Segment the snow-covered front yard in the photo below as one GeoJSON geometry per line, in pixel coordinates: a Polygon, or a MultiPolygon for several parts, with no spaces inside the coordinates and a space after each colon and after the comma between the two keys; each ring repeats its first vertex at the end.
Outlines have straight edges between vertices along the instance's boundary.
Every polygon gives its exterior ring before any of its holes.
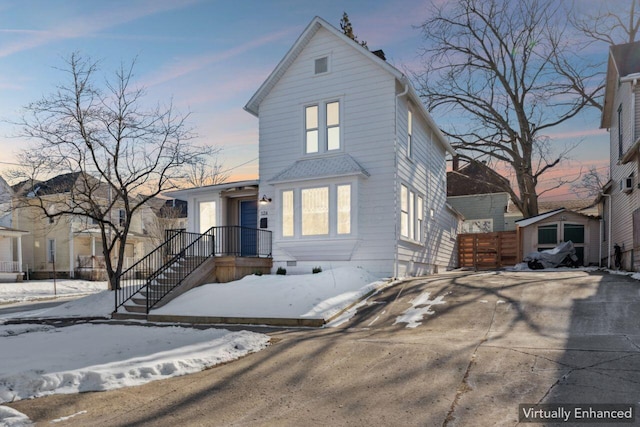
{"type": "MultiPolygon", "coordinates": [[[[196,329],[181,325],[155,326],[142,322],[138,325],[123,325],[102,321],[58,327],[34,323],[6,324],[9,319],[51,318],[108,317],[113,310],[114,297],[112,292],[106,290],[106,283],[58,280],[56,286],[59,296],[91,294],[56,307],[0,316],[0,403],[52,394],[107,390],[195,372],[260,350],[268,346],[269,338],[266,334],[246,331],[232,332],[225,329],[196,329]]],[[[155,312],[180,315],[242,317],[330,318],[367,295],[386,286],[388,282],[377,278],[359,268],[341,268],[312,275],[278,275],[250,276],[233,283],[204,285],[190,291],[155,312]]],[[[49,281],[0,284],[0,302],[21,301],[53,297],[53,283],[49,281]]],[[[28,419],[10,408],[0,405],[0,425],[14,426],[31,425],[28,419]]],[[[333,321],[333,325],[341,324],[356,312],[354,307],[333,321]]]]}

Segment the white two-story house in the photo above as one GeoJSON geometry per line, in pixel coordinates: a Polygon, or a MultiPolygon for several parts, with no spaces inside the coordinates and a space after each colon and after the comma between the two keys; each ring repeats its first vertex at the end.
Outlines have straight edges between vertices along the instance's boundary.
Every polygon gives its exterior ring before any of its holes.
{"type": "Polygon", "coordinates": [[[372,53],[320,18],[315,17],[244,108],[259,119],[259,195],[264,200],[258,211],[259,223],[272,231],[274,267],[283,267],[293,271],[308,272],[316,265],[326,269],[346,264],[359,266],[379,274],[399,276],[425,274],[455,266],[455,240],[460,218],[446,204],[446,156],[455,152],[437,127],[406,76],[386,61],[382,52],[372,53]]]}
{"type": "Polygon", "coordinates": [[[640,266],[640,190],[639,186],[640,164],[640,76],[640,42],[612,46],[609,53],[605,92],[605,100],[600,127],[608,129],[610,137],[610,180],[603,190],[603,194],[600,198],[600,208],[603,219],[601,252],[604,264],[615,268],[615,245],[620,246],[622,255],[621,268],[628,270],[638,270],[640,266]]]}

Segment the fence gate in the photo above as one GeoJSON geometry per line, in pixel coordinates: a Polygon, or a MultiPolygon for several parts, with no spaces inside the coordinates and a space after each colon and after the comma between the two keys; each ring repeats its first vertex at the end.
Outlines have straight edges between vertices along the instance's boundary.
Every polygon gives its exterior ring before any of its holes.
{"type": "Polygon", "coordinates": [[[459,267],[464,268],[473,268],[477,270],[482,270],[495,269],[516,264],[518,257],[518,250],[519,246],[516,231],[504,231],[504,232],[461,234],[458,235],[458,253],[459,267]]]}

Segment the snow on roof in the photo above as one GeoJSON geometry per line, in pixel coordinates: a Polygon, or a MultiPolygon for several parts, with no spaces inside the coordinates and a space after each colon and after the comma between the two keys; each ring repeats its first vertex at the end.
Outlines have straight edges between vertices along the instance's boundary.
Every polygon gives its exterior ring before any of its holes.
{"type": "Polygon", "coordinates": [[[525,227],[543,220],[548,218],[556,214],[566,210],[565,208],[561,208],[556,210],[541,214],[521,220],[515,221],[519,227],[525,227]]]}
{"type": "Polygon", "coordinates": [[[341,176],[360,175],[367,177],[370,175],[357,161],[347,154],[343,154],[337,156],[307,159],[299,160],[294,163],[280,172],[269,181],[271,184],[321,178],[341,176]]]}

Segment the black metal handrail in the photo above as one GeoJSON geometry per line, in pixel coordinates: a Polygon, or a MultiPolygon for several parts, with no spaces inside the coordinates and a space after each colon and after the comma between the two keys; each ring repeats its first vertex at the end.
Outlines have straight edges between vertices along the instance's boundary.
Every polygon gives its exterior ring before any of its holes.
{"type": "Polygon", "coordinates": [[[167,238],[166,241],[122,273],[119,280],[120,286],[115,292],[115,312],[127,301],[145,287],[154,276],[154,274],[161,270],[166,264],[171,263],[178,254],[184,253],[185,248],[202,236],[209,236],[211,242],[209,245],[209,256],[212,256],[213,242],[213,230],[211,229],[204,234],[192,233],[188,233],[184,230],[168,230],[166,234],[167,238]]]}
{"type": "Polygon", "coordinates": [[[259,229],[237,226],[218,226],[213,228],[215,239],[215,256],[222,256],[264,257],[268,258],[272,257],[272,231],[259,229]]]}
{"type": "Polygon", "coordinates": [[[120,287],[115,293],[115,312],[127,301],[140,292],[146,287],[146,313],[165,296],[183,282],[186,277],[190,274],[210,256],[272,257],[272,236],[271,231],[238,226],[220,226],[210,228],[203,234],[187,232],[183,229],[166,230],[164,243],[125,271],[120,276],[120,287]]]}
{"type": "Polygon", "coordinates": [[[146,310],[147,314],[159,301],[176,288],[208,258],[214,256],[214,243],[215,239],[213,229],[210,229],[203,234],[180,232],[180,238],[184,242],[191,242],[178,251],[159,269],[148,278],[146,294],[146,310]]]}

